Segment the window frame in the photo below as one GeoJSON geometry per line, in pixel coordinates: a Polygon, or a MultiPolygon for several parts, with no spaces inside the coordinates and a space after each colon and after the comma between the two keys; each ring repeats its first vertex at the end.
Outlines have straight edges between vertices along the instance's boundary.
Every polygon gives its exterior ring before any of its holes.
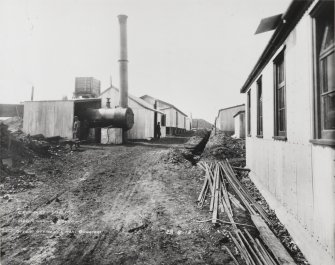
{"type": "Polygon", "coordinates": [[[278,54],[274,60],[273,60],[274,82],[274,134],[273,138],[279,140],[287,140],[287,112],[286,89],[286,71],[285,62],[285,46],[278,54]],[[283,96],[283,100],[284,108],[279,109],[279,103],[278,105],[279,97],[279,90],[282,89],[283,96]],[[284,115],[283,125],[285,126],[284,130],[280,130],[280,124],[279,126],[280,119],[279,115],[280,111],[283,111],[284,115]],[[283,81],[279,83],[278,73],[279,75],[281,68],[282,65],[283,77],[283,81]]]}
{"type": "Polygon", "coordinates": [[[249,91],[247,93],[247,120],[248,118],[247,123],[247,136],[251,136],[251,89],[249,89],[249,91]]]}
{"type": "MultiPolygon", "coordinates": [[[[331,1],[320,1],[310,13],[312,21],[312,42],[313,76],[313,85],[314,107],[313,113],[314,117],[314,133],[313,138],[309,141],[315,144],[318,144],[335,146],[335,130],[329,129],[328,130],[323,128],[325,115],[324,114],[322,94],[324,94],[322,91],[321,77],[323,76],[323,70],[321,66],[321,61],[326,57],[335,52],[335,45],[334,43],[323,51],[322,50],[324,39],[324,32],[328,25],[321,25],[323,19],[323,22],[327,20],[323,17],[328,10],[334,10],[334,3],[331,1]]],[[[335,93],[334,90],[326,92],[326,94],[330,94],[335,93]]]]}
{"type": "Polygon", "coordinates": [[[161,126],[165,127],[166,125],[166,114],[161,114],[161,126]]]}
{"type": "Polygon", "coordinates": [[[263,137],[263,98],[263,93],[262,80],[262,76],[260,76],[256,82],[257,90],[257,137],[263,137]]]}

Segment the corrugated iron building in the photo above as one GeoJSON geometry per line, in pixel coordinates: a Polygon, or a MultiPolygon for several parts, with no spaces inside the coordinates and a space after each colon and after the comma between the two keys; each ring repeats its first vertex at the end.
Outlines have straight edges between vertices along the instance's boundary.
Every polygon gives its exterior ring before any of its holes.
{"type": "Polygon", "coordinates": [[[26,133],[31,135],[42,134],[46,137],[60,136],[72,139],[72,129],[74,118],[74,116],[78,116],[79,120],[82,122],[81,127],[81,139],[87,139],[89,132],[89,128],[84,125],[86,118],[84,115],[84,111],[89,108],[100,108],[101,104],[101,99],[78,99],[74,100],[60,100],[38,101],[28,101],[24,102],[24,108],[23,131],[26,133]]]}
{"type": "Polygon", "coordinates": [[[269,42],[240,91],[246,95],[247,109],[247,119],[246,156],[247,166],[251,169],[250,176],[267,200],[311,264],[316,265],[331,265],[335,264],[335,139],[335,103],[335,74],[334,9],[334,1],[292,1],[286,12],[282,15],[278,25],[269,42]]]}
{"type": "MultiPolygon", "coordinates": [[[[147,139],[155,137],[155,124],[158,124],[155,120],[155,115],[157,120],[157,121],[161,121],[165,118],[164,112],[155,109],[147,102],[140,98],[134,96],[128,93],[128,105],[132,110],[134,114],[134,125],[127,133],[129,139],[147,139]]],[[[113,108],[119,106],[119,89],[113,86],[106,89],[106,90],[101,93],[100,97],[102,101],[102,107],[109,107],[113,108]]],[[[166,126],[161,122],[161,137],[166,137],[166,126]]]]}
{"type": "Polygon", "coordinates": [[[232,135],[235,131],[235,127],[234,116],[236,114],[240,111],[244,111],[245,109],[245,105],[243,104],[239,105],[238,105],[221,109],[218,111],[218,115],[216,119],[216,128],[225,132],[232,135]]]}
{"type": "Polygon", "coordinates": [[[181,133],[191,129],[191,119],[184,113],[176,107],[173,105],[164,101],[155,98],[148,95],[145,95],[140,98],[142,99],[150,104],[153,108],[158,110],[164,113],[165,115],[165,121],[161,120],[161,124],[165,124],[166,128],[166,134],[168,135],[172,135],[181,133]]]}

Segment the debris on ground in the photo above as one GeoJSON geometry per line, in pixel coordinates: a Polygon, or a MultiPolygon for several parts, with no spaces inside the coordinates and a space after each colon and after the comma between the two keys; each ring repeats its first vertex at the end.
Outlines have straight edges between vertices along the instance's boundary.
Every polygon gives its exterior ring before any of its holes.
{"type": "MultiPolygon", "coordinates": [[[[293,260],[281,244],[277,238],[272,234],[270,246],[275,244],[277,248],[270,248],[272,253],[268,252],[264,244],[260,238],[257,238],[258,244],[245,228],[244,230],[245,236],[237,226],[251,227],[247,224],[242,224],[235,222],[233,210],[233,206],[240,209],[247,209],[253,221],[256,215],[262,222],[253,222],[261,234],[266,227],[268,233],[272,233],[261,218],[258,214],[260,214],[265,220],[269,221],[264,211],[245,190],[236,177],[232,168],[228,162],[225,160],[221,162],[216,162],[209,164],[205,162],[201,162],[197,164],[205,171],[205,180],[202,189],[198,198],[198,204],[202,207],[207,196],[210,196],[210,200],[209,209],[212,214],[212,224],[220,223],[219,214],[228,216],[229,222],[232,226],[232,233],[230,233],[230,237],[233,241],[239,252],[239,256],[248,264],[271,265],[279,265],[276,261],[283,260],[293,260]],[[231,188],[242,202],[244,206],[227,190],[231,188]],[[281,247],[281,251],[278,255],[277,250],[281,247]],[[249,236],[249,240],[245,239],[249,236]]],[[[261,239],[268,241],[268,236],[261,239]]]]}
{"type": "MultiPolygon", "coordinates": [[[[220,211],[227,216],[233,228],[231,235],[235,237],[235,251],[230,251],[237,254],[236,250],[240,248],[240,256],[236,259],[243,258],[247,264],[251,263],[250,256],[254,259],[255,264],[276,264],[283,252],[289,260],[290,256],[285,254],[285,248],[282,248],[280,253],[271,254],[272,259],[265,254],[264,249],[257,242],[253,242],[244,231],[244,238],[242,238],[243,233],[239,231],[237,236],[233,225],[241,217],[232,214],[239,206],[232,201],[236,199],[234,193],[249,213],[251,218],[257,223],[259,219],[265,228],[267,226],[267,233],[275,235],[280,246],[284,245],[297,264],[309,264],[303,256],[299,249],[292,239],[285,227],[281,224],[273,210],[271,210],[263,197],[248,176],[250,169],[245,168],[245,147],[244,140],[238,139],[234,139],[221,132],[213,132],[204,150],[201,161],[197,164],[202,168],[205,173],[205,177],[200,194],[198,198],[199,206],[202,207],[205,201],[212,207],[212,217],[209,221],[216,221],[220,222],[219,216],[217,216],[220,211]],[[218,183],[221,184],[221,189],[216,189],[213,185],[218,183]],[[221,172],[226,178],[219,178],[214,176],[221,175],[216,172],[221,172]],[[221,165],[221,169],[215,169],[217,164],[221,165]],[[220,203],[215,207],[217,197],[220,203]],[[223,188],[225,182],[229,185],[225,188],[223,188]],[[206,192],[209,192],[209,194],[206,201],[206,192]],[[256,248],[252,248],[254,243],[257,244],[256,248]],[[248,245],[246,253],[244,247],[248,245]],[[256,254],[251,253],[251,249],[256,254]],[[210,188],[212,182],[212,191],[210,188]],[[266,220],[267,224],[262,220],[266,220]],[[261,263],[257,263],[259,259],[261,263]]],[[[255,231],[251,230],[253,237],[260,237],[259,230],[255,235],[255,231]]],[[[253,224],[249,222],[243,224],[253,224]]],[[[263,242],[259,238],[258,242],[263,242]]]]}
{"type": "Polygon", "coordinates": [[[12,117],[0,123],[0,145],[1,149],[0,158],[1,161],[7,158],[12,158],[15,165],[18,161],[22,162],[25,160],[32,162],[32,159],[38,157],[49,157],[53,155],[60,155],[66,151],[65,145],[66,139],[59,137],[53,137],[47,138],[40,134],[31,136],[26,134],[22,131],[22,119],[19,117],[12,117]]]}
{"type": "Polygon", "coordinates": [[[239,161],[244,161],[245,155],[245,140],[241,139],[236,139],[231,137],[223,131],[217,131],[213,130],[211,134],[208,142],[201,156],[203,160],[223,160],[227,158],[229,159],[232,158],[236,159],[237,158],[243,158],[239,161]]]}
{"type": "Polygon", "coordinates": [[[164,154],[162,159],[165,163],[178,164],[191,165],[189,164],[195,165],[200,158],[200,154],[201,154],[208,140],[210,133],[208,130],[202,129],[204,130],[199,130],[195,132],[193,136],[181,147],[174,148],[170,148],[168,153],[164,154]]]}

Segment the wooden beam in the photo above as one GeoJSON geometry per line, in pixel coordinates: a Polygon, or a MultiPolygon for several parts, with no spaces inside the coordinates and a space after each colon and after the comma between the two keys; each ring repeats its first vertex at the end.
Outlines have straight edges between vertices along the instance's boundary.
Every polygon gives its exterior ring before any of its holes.
{"type": "Polygon", "coordinates": [[[263,241],[268,247],[270,249],[276,260],[280,265],[296,265],[296,264],[290,255],[278,239],[269,228],[261,216],[257,215],[251,215],[251,218],[253,222],[257,228],[260,234],[260,237],[263,241]]]}

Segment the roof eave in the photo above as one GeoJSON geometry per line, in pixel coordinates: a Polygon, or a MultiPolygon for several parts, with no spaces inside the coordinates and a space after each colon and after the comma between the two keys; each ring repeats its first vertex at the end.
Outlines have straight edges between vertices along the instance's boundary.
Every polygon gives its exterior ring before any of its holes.
{"type": "Polygon", "coordinates": [[[275,53],[283,43],[286,39],[291,31],[296,25],[303,15],[304,13],[314,0],[293,0],[284,14],[281,21],[264,50],[253,69],[249,75],[246,81],[240,90],[240,93],[245,93],[254,81],[270,60],[275,53]]]}

